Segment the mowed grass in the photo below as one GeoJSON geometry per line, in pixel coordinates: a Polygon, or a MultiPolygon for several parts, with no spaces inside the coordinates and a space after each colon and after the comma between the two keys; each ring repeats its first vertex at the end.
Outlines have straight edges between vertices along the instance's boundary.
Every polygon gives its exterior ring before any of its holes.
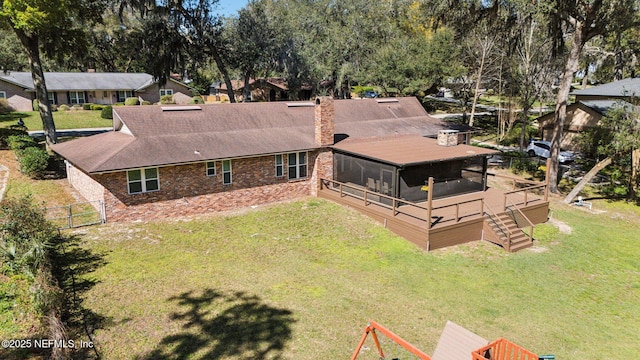
{"type": "MultiPolygon", "coordinates": [[[[68,111],[59,111],[53,112],[54,122],[57,130],[81,128],[87,128],[108,127],[112,126],[112,119],[101,119],[101,111],[85,110],[70,110],[68,111]]],[[[28,130],[42,130],[42,121],[38,112],[34,111],[28,112],[17,112],[0,115],[0,127],[8,127],[16,124],[19,119],[22,118],[28,130]]]]}
{"type": "MultiPolygon", "coordinates": [[[[369,318],[379,322],[431,355],[447,319],[456,322],[487,339],[506,338],[538,354],[555,354],[558,359],[598,358],[604,353],[608,359],[630,359],[640,354],[640,238],[638,217],[609,212],[597,215],[557,204],[552,211],[553,218],[569,223],[573,234],[563,234],[547,223],[536,227],[536,248],[509,255],[498,247],[480,242],[426,253],[363,216],[333,203],[317,199],[306,200],[256,209],[240,214],[181,221],[105,225],[79,230],[88,250],[105,255],[106,264],[87,276],[99,282],[84,295],[84,306],[105,318],[94,334],[101,356],[110,359],[230,358],[245,359],[345,359],[351,355],[369,318]]],[[[377,359],[373,350],[363,352],[362,359],[377,359]]]]}

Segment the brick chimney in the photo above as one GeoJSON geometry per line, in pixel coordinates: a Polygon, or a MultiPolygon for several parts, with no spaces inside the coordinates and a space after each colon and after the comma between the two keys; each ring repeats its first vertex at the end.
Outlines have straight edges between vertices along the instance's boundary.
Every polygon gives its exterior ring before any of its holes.
{"type": "Polygon", "coordinates": [[[333,98],[324,96],[316,98],[315,107],[315,141],[317,145],[322,147],[329,146],[334,144],[334,105],[333,98]]]}
{"type": "Polygon", "coordinates": [[[437,144],[441,146],[454,146],[458,145],[458,131],[456,130],[440,130],[437,137],[437,144]]]}

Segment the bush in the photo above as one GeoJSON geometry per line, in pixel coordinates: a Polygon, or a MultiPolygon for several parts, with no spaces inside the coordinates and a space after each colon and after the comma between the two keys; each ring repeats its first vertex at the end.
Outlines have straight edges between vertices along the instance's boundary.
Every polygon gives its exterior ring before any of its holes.
{"type": "Polygon", "coordinates": [[[28,137],[28,133],[23,129],[9,128],[0,128],[0,149],[7,149],[8,147],[8,139],[10,136],[21,135],[27,135],[28,137]]]}
{"type": "Polygon", "coordinates": [[[45,150],[37,147],[28,147],[21,150],[17,150],[16,153],[20,167],[20,171],[31,178],[39,178],[48,166],[49,156],[45,150]]]}
{"type": "Polygon", "coordinates": [[[151,102],[145,100],[141,102],[141,105],[151,105],[151,102]]]}
{"type": "Polygon", "coordinates": [[[30,147],[35,147],[39,144],[30,136],[26,134],[21,134],[19,135],[12,135],[7,138],[7,144],[11,150],[16,151],[24,149],[30,147]]]}
{"type": "Polygon", "coordinates": [[[84,110],[91,110],[91,107],[94,105],[91,103],[86,103],[82,104],[83,111],[84,110]]]}
{"type": "Polygon", "coordinates": [[[140,105],[140,102],[138,98],[135,97],[131,97],[126,99],[124,105],[131,106],[136,105],[140,105]]]}
{"type": "Polygon", "coordinates": [[[203,104],[205,103],[203,98],[200,96],[195,96],[191,98],[190,104],[203,104]]]}
{"type": "Polygon", "coordinates": [[[32,105],[33,111],[39,111],[39,104],[38,99],[34,99],[32,102],[32,105]]]}
{"type": "Polygon", "coordinates": [[[173,95],[163,95],[160,99],[160,103],[163,104],[175,104],[175,102],[173,98],[173,95]]]}
{"type": "Polygon", "coordinates": [[[7,99],[1,98],[0,99],[0,114],[6,114],[12,112],[13,110],[9,104],[7,99]]]}
{"type": "Polygon", "coordinates": [[[73,110],[79,110],[83,109],[83,106],[79,104],[74,104],[72,107],[73,110]]]}
{"type": "Polygon", "coordinates": [[[69,111],[71,109],[68,105],[64,104],[63,104],[58,107],[59,112],[60,111],[69,111]]]}
{"type": "Polygon", "coordinates": [[[118,102],[114,104],[112,105],[114,106],[122,106],[126,105],[122,102],[118,102]]]}
{"type": "Polygon", "coordinates": [[[101,118],[106,119],[113,119],[112,108],[112,106],[108,105],[101,110],[101,118]]]}
{"type": "Polygon", "coordinates": [[[96,104],[92,104],[90,108],[90,109],[95,111],[96,110],[101,110],[105,107],[102,105],[96,104]]]}

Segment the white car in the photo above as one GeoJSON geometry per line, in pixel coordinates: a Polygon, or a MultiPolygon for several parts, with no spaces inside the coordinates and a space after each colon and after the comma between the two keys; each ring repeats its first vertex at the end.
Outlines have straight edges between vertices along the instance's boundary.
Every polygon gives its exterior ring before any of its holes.
{"type": "MultiPolygon", "coordinates": [[[[528,146],[526,150],[527,154],[532,157],[537,156],[544,158],[548,158],[550,155],[550,151],[551,143],[547,141],[537,140],[532,140],[528,146]]],[[[573,152],[564,150],[561,149],[558,159],[560,163],[567,163],[571,162],[575,160],[575,155],[573,152]]]]}

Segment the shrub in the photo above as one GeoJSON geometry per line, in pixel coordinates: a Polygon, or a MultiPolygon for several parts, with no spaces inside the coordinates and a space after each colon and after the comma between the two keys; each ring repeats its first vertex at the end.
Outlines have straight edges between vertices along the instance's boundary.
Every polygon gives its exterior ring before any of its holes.
{"type": "Polygon", "coordinates": [[[193,96],[190,102],[192,104],[203,104],[205,103],[203,98],[200,96],[193,96]]]}
{"type": "Polygon", "coordinates": [[[79,110],[83,109],[83,106],[79,104],[74,104],[72,107],[73,110],[79,110]]]}
{"type": "Polygon", "coordinates": [[[102,105],[96,104],[92,104],[91,106],[91,110],[101,110],[105,107],[102,105]]]}
{"type": "Polygon", "coordinates": [[[82,104],[83,111],[84,110],[91,110],[91,107],[94,105],[91,103],[86,103],[82,104]]]}
{"type": "Polygon", "coordinates": [[[6,114],[12,112],[13,110],[9,104],[7,99],[1,98],[0,99],[0,114],[6,114]]]}
{"type": "Polygon", "coordinates": [[[173,95],[163,95],[160,99],[160,103],[163,104],[175,104],[175,102],[173,98],[173,95]]]}
{"type": "Polygon", "coordinates": [[[19,135],[12,135],[7,138],[7,143],[10,149],[16,151],[24,149],[29,147],[33,147],[37,146],[37,142],[30,136],[26,134],[21,134],[19,135]]]}
{"type": "Polygon", "coordinates": [[[58,110],[63,111],[69,111],[71,109],[68,105],[64,104],[63,104],[58,107],[58,110]]]}
{"type": "Polygon", "coordinates": [[[141,102],[141,105],[151,105],[151,102],[145,100],[141,102]]]}
{"type": "Polygon", "coordinates": [[[126,99],[124,105],[130,106],[135,105],[140,105],[140,102],[138,98],[134,97],[131,97],[126,99]]]}
{"type": "Polygon", "coordinates": [[[8,139],[10,136],[21,135],[28,135],[25,129],[7,128],[0,128],[0,149],[4,149],[8,148],[8,139]]]}
{"type": "Polygon", "coordinates": [[[39,111],[39,104],[38,99],[34,99],[32,102],[32,105],[33,111],[39,111]]]}
{"type": "Polygon", "coordinates": [[[37,147],[26,147],[28,148],[16,151],[16,153],[20,167],[20,171],[31,178],[39,178],[48,166],[49,156],[45,150],[37,147]]]}
{"type": "Polygon", "coordinates": [[[114,104],[112,105],[114,106],[122,106],[126,105],[122,102],[118,102],[114,104]]]}
{"type": "Polygon", "coordinates": [[[101,110],[101,118],[106,119],[113,119],[112,108],[112,106],[108,105],[101,110]]]}

